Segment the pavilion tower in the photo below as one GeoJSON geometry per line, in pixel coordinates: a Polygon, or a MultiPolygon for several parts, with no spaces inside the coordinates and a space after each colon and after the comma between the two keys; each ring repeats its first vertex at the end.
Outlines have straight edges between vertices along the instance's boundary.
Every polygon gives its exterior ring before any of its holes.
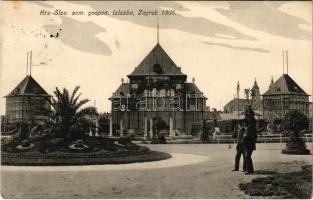
{"type": "Polygon", "coordinates": [[[45,118],[43,114],[44,110],[50,109],[50,105],[48,101],[50,98],[50,96],[39,84],[31,75],[31,53],[30,56],[30,63],[28,63],[28,53],[27,56],[27,72],[26,76],[9,94],[5,96],[6,100],[6,118],[8,123],[12,123],[22,121],[30,121],[35,120],[33,121],[41,120],[45,118]],[[27,73],[29,68],[29,74],[27,73]]]}

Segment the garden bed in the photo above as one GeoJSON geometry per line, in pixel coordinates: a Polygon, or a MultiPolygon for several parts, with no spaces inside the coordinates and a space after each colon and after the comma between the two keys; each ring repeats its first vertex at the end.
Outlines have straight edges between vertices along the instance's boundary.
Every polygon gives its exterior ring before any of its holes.
{"type": "Polygon", "coordinates": [[[300,199],[308,199],[312,198],[312,166],[311,165],[307,166],[303,166],[302,171],[286,173],[279,173],[266,177],[261,177],[253,179],[251,183],[240,184],[239,186],[241,190],[243,190],[247,194],[253,197],[260,197],[264,198],[266,197],[282,199],[290,198],[295,199],[293,198],[300,199]]]}
{"type": "Polygon", "coordinates": [[[2,146],[1,157],[1,165],[17,165],[32,166],[71,165],[85,165],[108,164],[119,164],[139,162],[146,162],[163,160],[171,157],[169,154],[160,152],[152,151],[149,148],[141,146],[128,142],[103,138],[85,138],[86,144],[91,148],[80,151],[68,148],[70,144],[62,141],[53,145],[48,152],[42,152],[40,149],[40,140],[35,140],[31,141],[36,147],[24,150],[16,149],[17,144],[16,140],[2,146]]]}
{"type": "Polygon", "coordinates": [[[16,154],[2,153],[1,161],[2,165],[25,166],[45,166],[60,165],[64,166],[73,165],[88,165],[111,164],[122,164],[140,162],[147,162],[163,160],[167,159],[171,157],[169,154],[161,152],[153,151],[148,152],[124,153],[125,154],[113,153],[112,154],[97,152],[99,153],[78,154],[74,154],[70,155],[65,153],[50,153],[46,154],[34,153],[22,154],[18,155],[16,154]]]}

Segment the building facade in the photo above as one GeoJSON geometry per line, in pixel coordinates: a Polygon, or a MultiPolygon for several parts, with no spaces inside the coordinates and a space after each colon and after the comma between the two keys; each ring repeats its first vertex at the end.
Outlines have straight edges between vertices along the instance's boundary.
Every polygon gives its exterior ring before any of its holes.
{"type": "Polygon", "coordinates": [[[185,133],[189,132],[193,123],[201,121],[210,117],[206,104],[207,99],[199,89],[194,82],[190,83],[187,82],[187,75],[181,72],[181,68],[177,66],[164,50],[159,43],[152,49],[152,50],[134,70],[129,76],[128,74],[129,82],[125,83],[123,81],[116,91],[115,91],[110,99],[112,102],[112,123],[120,132],[124,130],[133,130],[145,132],[152,129],[152,125],[155,119],[160,119],[168,126],[169,134],[173,134],[174,129],[185,133]]]}
{"type": "Polygon", "coordinates": [[[50,109],[50,105],[48,101],[50,97],[50,95],[36,82],[32,76],[28,75],[6,96],[5,95],[6,101],[6,114],[5,118],[8,124],[23,121],[30,121],[34,120],[35,121],[42,120],[46,117],[43,115],[44,110],[50,109]]]}
{"type": "MultiPolygon", "coordinates": [[[[223,113],[221,114],[221,118],[224,119],[236,119],[245,117],[242,114],[248,106],[250,103],[246,98],[237,98],[235,97],[227,103],[224,107],[223,109],[223,113]],[[238,114],[239,112],[239,116],[238,114]]],[[[262,101],[260,93],[259,87],[256,80],[255,79],[254,84],[251,89],[252,92],[253,90],[253,95],[254,97],[252,99],[251,105],[255,113],[259,116],[259,115],[262,111],[262,101]]]]}
{"type": "Polygon", "coordinates": [[[291,78],[288,74],[284,74],[276,81],[272,81],[270,85],[268,90],[263,94],[263,117],[269,120],[273,120],[277,118],[282,119],[286,113],[292,110],[297,110],[303,113],[309,118],[309,95],[291,78]]]}

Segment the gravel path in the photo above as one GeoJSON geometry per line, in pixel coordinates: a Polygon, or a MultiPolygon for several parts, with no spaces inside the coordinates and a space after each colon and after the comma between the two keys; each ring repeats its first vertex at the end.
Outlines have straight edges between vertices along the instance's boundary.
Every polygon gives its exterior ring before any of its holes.
{"type": "MultiPolygon", "coordinates": [[[[4,167],[1,174],[1,192],[3,197],[8,198],[250,198],[237,188],[239,183],[252,181],[251,179],[261,175],[252,175],[246,176],[240,172],[232,172],[235,150],[233,144],[230,149],[228,144],[184,144],[172,145],[145,145],[154,150],[161,151],[170,153],[174,156],[172,160],[144,163],[102,166],[66,167],[66,170],[58,170],[48,167],[40,171],[44,167],[20,168],[8,169],[4,167]]],[[[312,164],[312,156],[285,155],[280,153],[283,146],[282,144],[257,144],[257,150],[253,155],[255,170],[275,171],[284,172],[300,170],[300,166],[306,164],[312,164]]]]}

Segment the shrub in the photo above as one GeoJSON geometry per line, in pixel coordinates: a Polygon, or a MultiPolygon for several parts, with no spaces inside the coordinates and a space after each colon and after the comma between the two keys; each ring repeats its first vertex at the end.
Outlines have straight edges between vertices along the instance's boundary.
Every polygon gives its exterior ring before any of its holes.
{"type": "Polygon", "coordinates": [[[294,133],[299,133],[299,132],[308,128],[309,122],[308,118],[302,113],[296,110],[295,110],[288,112],[284,117],[282,123],[283,126],[285,130],[290,131],[294,133]]]}
{"type": "Polygon", "coordinates": [[[26,140],[22,140],[21,144],[23,147],[27,147],[30,146],[31,143],[30,142],[28,139],[24,139],[26,140]]]}
{"type": "Polygon", "coordinates": [[[310,154],[310,151],[306,149],[306,147],[305,143],[299,136],[299,132],[307,128],[309,122],[306,116],[302,113],[296,110],[294,110],[289,112],[284,116],[283,121],[282,123],[289,136],[289,140],[288,140],[286,145],[286,149],[283,150],[282,153],[291,154],[310,154]]]}

